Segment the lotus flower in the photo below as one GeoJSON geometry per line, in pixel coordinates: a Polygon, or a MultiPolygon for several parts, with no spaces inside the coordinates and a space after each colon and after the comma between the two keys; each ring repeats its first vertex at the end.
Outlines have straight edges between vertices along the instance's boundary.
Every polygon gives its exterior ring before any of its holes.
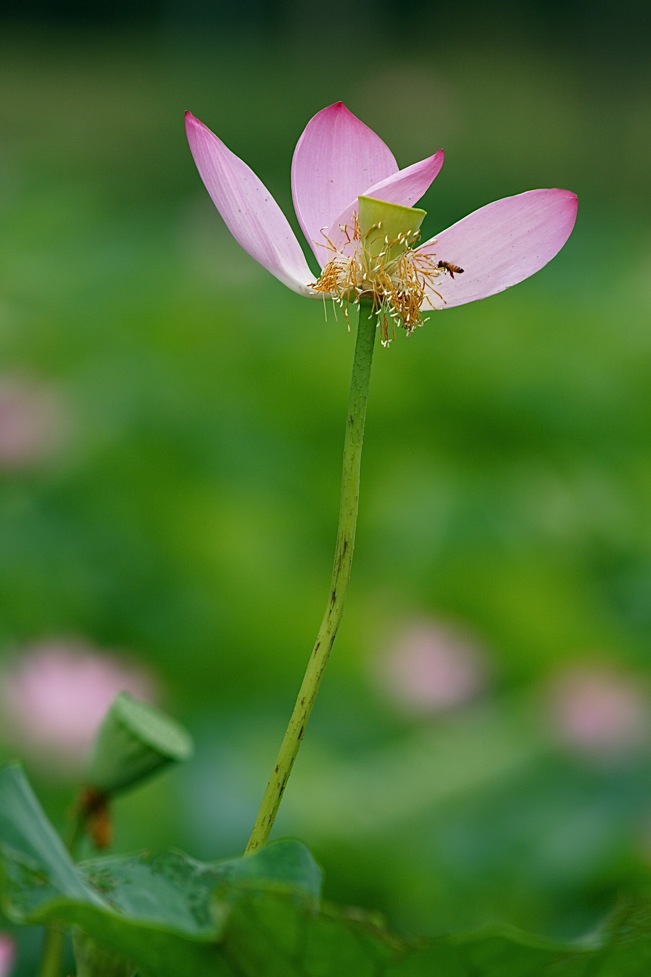
{"type": "Polygon", "coordinates": [[[586,757],[603,760],[629,757],[632,750],[649,743],[649,689],[639,676],[596,661],[586,661],[565,668],[551,678],[547,690],[547,713],[555,738],[569,749],[586,757]]]}
{"type": "Polygon", "coordinates": [[[9,977],[13,965],[15,954],[15,949],[13,940],[6,934],[0,932],[0,977],[9,977]]]}
{"type": "Polygon", "coordinates": [[[291,171],[293,200],[298,221],[322,271],[317,278],[310,269],[300,244],[276,201],[251,169],[194,115],[186,113],[186,130],[193,157],[208,192],[234,238],[258,262],[293,291],[310,298],[330,297],[343,308],[369,298],[382,319],[403,327],[409,333],[423,322],[422,312],[450,308],[493,295],[529,277],[549,262],[566,242],[576,221],[577,195],[563,189],[539,189],[498,200],[478,210],[419,246],[414,228],[421,223],[407,220],[408,232],[388,234],[382,220],[364,222],[363,211],[373,200],[411,209],[431,185],[444,163],[442,150],[400,171],[390,150],[378,136],[339,102],[321,110],[309,121],[295,148],[291,171]]]}
{"type": "Polygon", "coordinates": [[[408,715],[425,717],[452,711],[467,704],[477,697],[486,684],[487,660],[485,649],[462,627],[442,621],[423,619],[407,622],[397,630],[379,656],[374,656],[370,663],[372,679],[392,704],[408,715]]]}
{"type": "Polygon", "coordinates": [[[155,681],[148,673],[79,639],[52,639],[39,642],[26,648],[20,659],[7,665],[0,673],[0,734],[19,744],[32,760],[43,765],[51,774],[76,774],[81,767],[86,752],[110,704],[119,691],[128,690],[141,699],[152,700],[156,694],[155,681]]]}

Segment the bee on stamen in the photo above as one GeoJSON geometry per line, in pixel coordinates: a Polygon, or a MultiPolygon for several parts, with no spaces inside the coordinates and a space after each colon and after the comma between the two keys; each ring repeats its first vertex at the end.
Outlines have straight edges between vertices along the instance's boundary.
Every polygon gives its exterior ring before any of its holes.
{"type": "Polygon", "coordinates": [[[443,270],[448,272],[453,279],[456,274],[460,274],[464,272],[464,269],[454,264],[450,263],[446,261],[438,261],[437,267],[443,270]]]}

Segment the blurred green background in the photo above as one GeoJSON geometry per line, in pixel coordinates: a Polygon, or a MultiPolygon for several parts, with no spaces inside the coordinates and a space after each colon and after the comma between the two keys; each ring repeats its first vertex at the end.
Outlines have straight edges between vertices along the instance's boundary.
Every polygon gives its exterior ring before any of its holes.
{"type": "MultiPolygon", "coordinates": [[[[390,145],[402,167],[443,147],[447,164],[424,200],[427,237],[492,199],[540,186],[564,186],[580,194],[579,220],[569,244],[547,269],[509,293],[434,316],[418,334],[377,351],[365,449],[362,505],[353,582],[333,661],[275,831],[302,837],[325,867],[327,897],[380,910],[404,933],[434,933],[501,920],[559,936],[582,934],[612,905],[615,892],[646,875],[651,857],[650,680],[651,591],[651,328],[650,156],[651,70],[644,54],[647,14],[631,1],[615,15],[605,4],[397,5],[369,1],[358,6],[156,4],[126,5],[6,3],[0,7],[0,454],[0,650],[8,675],[43,645],[77,643],[147,671],[158,701],[188,725],[198,742],[193,763],[123,800],[116,808],[116,846],[177,845],[204,859],[236,854],[244,847],[325,604],[335,532],[341,444],[353,337],[321,307],[287,291],[237,248],[207,198],[184,142],[183,111],[190,108],[254,168],[290,216],[289,167],[296,139],[315,111],[340,98],[390,145]],[[432,671],[444,692],[419,696],[432,671]]],[[[60,769],[31,745],[26,766],[54,821],[62,826],[77,770],[60,769]]],[[[1,722],[0,755],[23,753],[19,725],[1,722]]]]}

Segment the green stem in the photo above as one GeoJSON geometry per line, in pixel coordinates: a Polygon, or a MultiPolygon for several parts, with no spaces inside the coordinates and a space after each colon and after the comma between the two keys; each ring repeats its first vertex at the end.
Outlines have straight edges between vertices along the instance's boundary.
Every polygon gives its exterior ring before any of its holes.
{"type": "Polygon", "coordinates": [[[330,592],[326,610],[307,667],[304,678],[251,834],[245,853],[252,853],[266,843],[275,820],[281,800],[310,717],[341,619],[351,572],[358,508],[361,457],[373,352],[377,330],[375,314],[371,303],[361,302],[352,373],[344,445],[339,522],[330,592]]]}
{"type": "MultiPolygon", "coordinates": [[[[60,977],[62,961],[68,932],[56,925],[46,926],[39,977],[60,977]]],[[[85,813],[81,812],[76,815],[70,837],[66,845],[68,851],[73,859],[76,855],[81,841],[83,837],[86,818],[85,813]]]]}
{"type": "Polygon", "coordinates": [[[60,977],[62,961],[66,938],[67,933],[63,930],[50,925],[46,929],[42,955],[41,966],[39,977],[60,977]]]}

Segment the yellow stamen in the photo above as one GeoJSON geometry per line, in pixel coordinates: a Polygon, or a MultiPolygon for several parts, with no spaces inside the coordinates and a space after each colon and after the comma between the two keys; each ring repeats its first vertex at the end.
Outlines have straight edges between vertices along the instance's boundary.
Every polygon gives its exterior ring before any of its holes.
{"type": "Polygon", "coordinates": [[[377,316],[383,345],[388,345],[395,334],[396,327],[402,328],[409,335],[424,322],[421,310],[428,290],[436,291],[434,284],[444,271],[433,254],[422,254],[412,249],[418,238],[418,233],[400,234],[394,241],[382,234],[381,222],[372,226],[363,235],[360,231],[359,214],[354,212],[351,224],[340,228],[346,238],[345,253],[326,237],[324,246],[332,255],[331,259],[326,263],[319,278],[311,287],[325,297],[330,297],[348,321],[348,305],[358,305],[362,298],[372,300],[374,311],[377,316]]]}

